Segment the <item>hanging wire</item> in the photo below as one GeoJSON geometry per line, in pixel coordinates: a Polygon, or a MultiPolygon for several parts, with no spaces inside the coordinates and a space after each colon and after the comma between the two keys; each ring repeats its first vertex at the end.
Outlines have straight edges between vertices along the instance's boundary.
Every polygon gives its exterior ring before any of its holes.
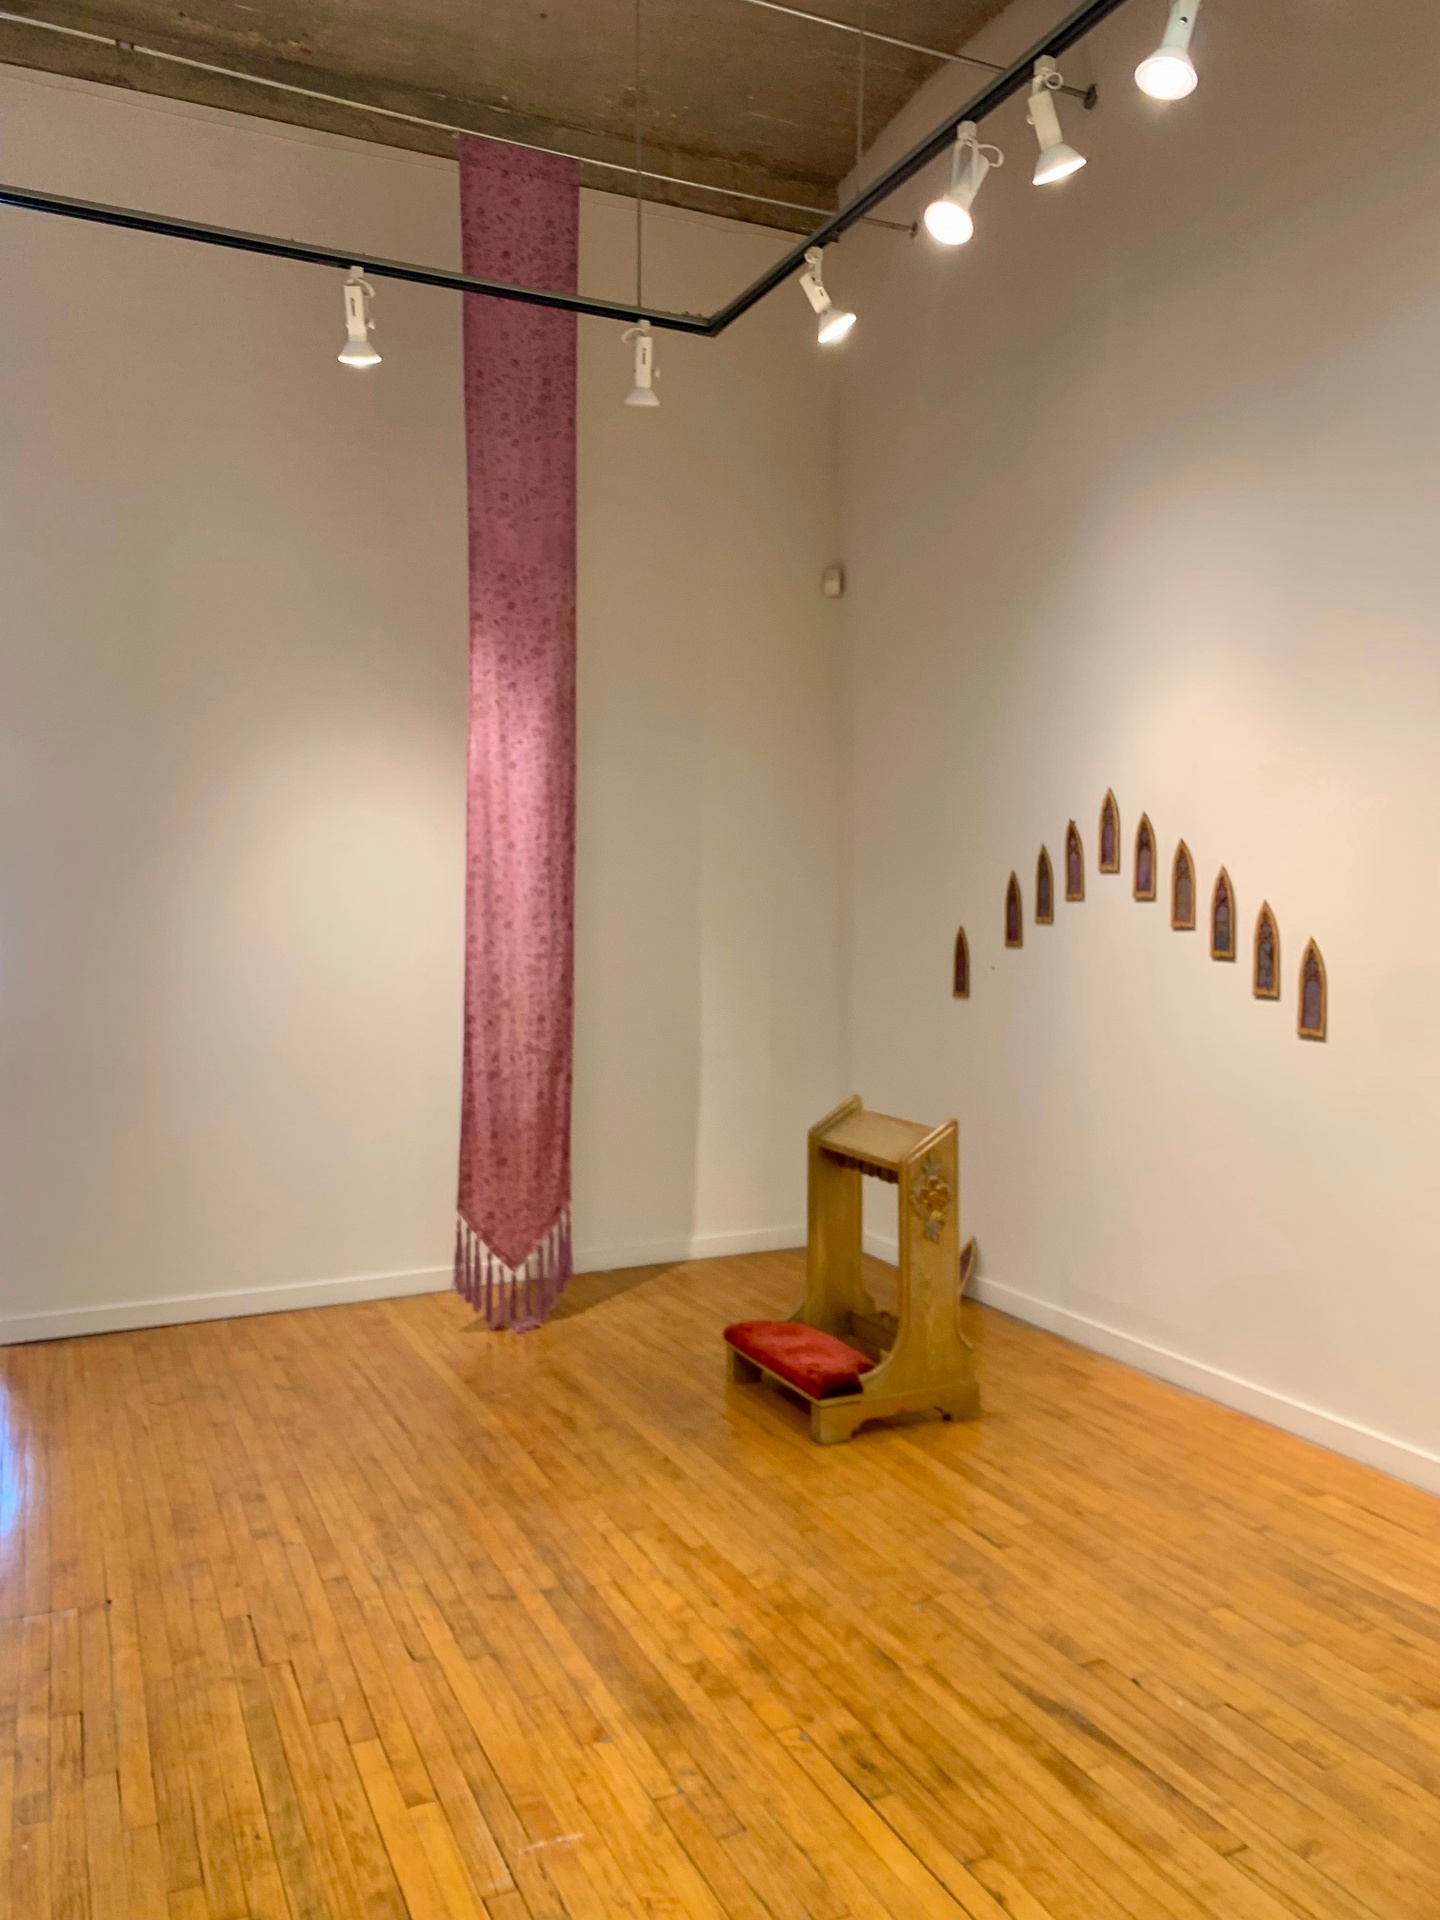
{"type": "Polygon", "coordinates": [[[641,0],[634,0],[634,89],[636,212],[635,256],[636,262],[636,303],[637,311],[643,307],[643,208],[644,186],[643,161],[643,128],[641,102],[642,49],[641,36],[641,0]]]}
{"type": "Polygon", "coordinates": [[[867,48],[865,0],[861,0],[858,30],[859,34],[857,72],[855,162],[857,173],[863,158],[864,144],[866,70],[866,54],[867,48]]]}

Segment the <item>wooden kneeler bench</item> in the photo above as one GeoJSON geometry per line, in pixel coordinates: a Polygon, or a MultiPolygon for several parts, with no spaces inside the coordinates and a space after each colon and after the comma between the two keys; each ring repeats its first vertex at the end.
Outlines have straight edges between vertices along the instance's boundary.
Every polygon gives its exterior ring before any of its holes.
{"type": "Polygon", "coordinates": [[[868,1111],[856,1095],[812,1128],[809,1137],[807,1278],[805,1299],[790,1322],[740,1322],[726,1329],[728,1379],[738,1383],[768,1380],[809,1404],[812,1439],[824,1445],[846,1440],[864,1423],[904,1413],[935,1412],[948,1419],[978,1417],[980,1401],[973,1351],[959,1329],[959,1301],[973,1265],[974,1242],[961,1255],[958,1244],[958,1128],[954,1119],[935,1129],[868,1111]],[[898,1314],[881,1313],[862,1281],[861,1178],[868,1175],[897,1185],[899,1202],[898,1314]]]}

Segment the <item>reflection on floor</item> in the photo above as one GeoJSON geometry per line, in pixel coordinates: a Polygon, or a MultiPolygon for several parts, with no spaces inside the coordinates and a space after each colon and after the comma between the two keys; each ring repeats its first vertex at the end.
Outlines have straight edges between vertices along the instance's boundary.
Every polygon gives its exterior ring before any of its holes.
{"type": "Polygon", "coordinates": [[[482,1336],[450,1295],[0,1351],[5,1420],[0,1507],[0,1915],[191,1920],[299,1916],[605,1920],[1434,1920],[1440,1872],[1440,1505],[1424,1495],[1001,1317],[967,1308],[988,1406],[982,1423],[872,1431],[835,1450],[812,1447],[799,1411],[763,1388],[724,1388],[719,1329],[728,1318],[785,1312],[799,1293],[800,1255],[775,1254],[657,1270],[530,1336],[482,1336]]]}

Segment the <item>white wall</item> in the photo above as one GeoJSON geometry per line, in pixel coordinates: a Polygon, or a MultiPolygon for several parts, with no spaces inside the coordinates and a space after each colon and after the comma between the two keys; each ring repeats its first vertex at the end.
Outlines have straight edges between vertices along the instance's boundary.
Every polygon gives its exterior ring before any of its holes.
{"type": "MultiPolygon", "coordinates": [[[[4,210],[0,241],[0,1340],[433,1287],[448,1280],[458,1116],[466,593],[458,302],[443,294],[385,283],[377,303],[384,366],[363,378],[338,368],[339,276],[4,210]]],[[[833,1097],[838,1068],[840,800],[833,615],[815,584],[834,547],[828,402],[802,317],[773,305],[719,346],[665,342],[664,408],[648,418],[622,408],[627,358],[611,325],[581,323],[580,881],[575,1165],[577,1250],[583,1265],[799,1236],[804,1124],[833,1097]]],[[[10,70],[0,74],[0,176],[77,195],[452,265],[459,245],[454,168],[443,162],[10,70]]],[[[757,271],[776,237],[667,211],[649,218],[653,296],[698,307],[757,271]]],[[[598,292],[629,284],[629,214],[607,196],[584,196],[583,285],[598,292]]]]}
{"type": "MultiPolygon", "coordinates": [[[[853,1082],[877,1106],[961,1120],[964,1227],[979,1235],[983,1295],[1015,1311],[1415,1477],[1440,1486],[1440,870],[1440,555],[1435,424],[1440,415],[1440,130],[1430,97],[1440,17],[1401,0],[1348,9],[1295,1],[1205,9],[1196,41],[1202,88],[1169,110],[1142,99],[1128,76],[1164,11],[1136,0],[1069,63],[1073,78],[1100,80],[1100,109],[1063,115],[1092,164],[1062,187],[1032,189],[1033,139],[1015,104],[985,129],[1011,156],[977,202],[977,238],[956,256],[871,231],[831,255],[833,283],[862,315],[846,358],[844,495],[853,686],[853,1082]],[[1223,861],[1239,895],[1242,963],[1213,964],[1203,935],[1170,932],[1167,909],[1130,900],[1131,835],[1144,809],[1161,835],[1164,868],[1183,833],[1208,887],[1223,861]],[[1020,873],[1030,910],[1039,844],[1057,864],[1071,815],[1086,837],[1089,897],[1006,954],[1001,910],[1007,874],[1020,873]],[[1251,998],[1247,941],[1263,895],[1280,918],[1285,996],[1277,1007],[1251,998]],[[1296,967],[1312,934],[1330,967],[1329,1044],[1296,1039],[1296,967]],[[1110,785],[1123,809],[1125,877],[1096,875],[1096,815],[1110,785]],[[949,998],[950,945],[958,922],[969,930],[975,984],[968,1004],[949,998]]],[[[960,96],[947,75],[886,138],[886,158],[960,96]]],[[[1002,21],[987,50],[1013,56],[1056,14],[1052,6],[1002,21]]]]}
{"type": "MultiPolygon", "coordinates": [[[[592,323],[581,329],[580,697],[575,1202],[581,1257],[593,1267],[804,1242],[805,1129],[838,1096],[841,1003],[840,861],[844,814],[839,609],[820,595],[819,577],[838,540],[831,366],[818,358],[807,306],[772,300],[716,343],[666,335],[656,345],[662,408],[649,413],[623,407],[631,365],[612,328],[592,323]]],[[[646,298],[669,310],[710,311],[766,267],[786,242],[753,228],[662,210],[647,216],[646,298]]],[[[633,291],[633,205],[597,194],[582,219],[582,286],[621,299],[633,291]]]]}

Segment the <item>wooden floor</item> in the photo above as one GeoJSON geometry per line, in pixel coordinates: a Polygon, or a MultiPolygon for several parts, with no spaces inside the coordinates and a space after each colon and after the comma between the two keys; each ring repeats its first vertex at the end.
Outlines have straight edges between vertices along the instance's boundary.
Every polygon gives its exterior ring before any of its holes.
{"type": "Polygon", "coordinates": [[[789,1309],[799,1290],[799,1256],[773,1255],[661,1271],[527,1337],[484,1335],[447,1295],[0,1351],[0,1836],[0,1914],[22,1920],[230,1920],[329,1915],[611,1920],[1432,1920],[1440,1913],[1440,1506],[1426,1496],[993,1314],[971,1312],[988,1411],[982,1424],[873,1431],[836,1450],[811,1447],[800,1411],[760,1388],[724,1388],[718,1330],[729,1316],[789,1309]]]}

